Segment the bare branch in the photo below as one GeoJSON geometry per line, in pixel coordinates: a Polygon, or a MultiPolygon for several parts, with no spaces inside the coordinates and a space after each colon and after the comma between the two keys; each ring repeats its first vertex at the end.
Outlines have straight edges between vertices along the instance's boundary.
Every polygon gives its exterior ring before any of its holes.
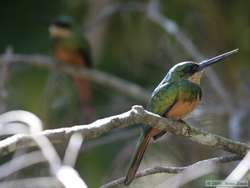
{"type": "MultiPolygon", "coordinates": [[[[154,166],[156,167],[146,169],[141,171],[136,174],[135,178],[138,179],[138,178],[150,175],[162,173],[177,174],[191,167],[196,166],[198,167],[207,164],[209,164],[214,163],[212,164],[225,163],[240,160],[241,158],[241,157],[234,155],[230,155],[232,156],[218,157],[205,160],[199,161],[191,165],[183,167],[170,167],[154,166]]],[[[101,186],[100,188],[107,188],[112,187],[123,184],[125,177],[121,177],[123,178],[119,178],[101,186]]]]}
{"type": "MultiPolygon", "coordinates": [[[[54,61],[54,60],[47,56],[41,55],[26,55],[14,54],[8,57],[8,61],[11,63],[26,63],[31,65],[45,68],[50,69],[58,70],[69,75],[73,76],[77,75],[81,77],[89,78],[92,81],[99,84],[110,87],[138,100],[145,102],[149,100],[150,94],[148,91],[139,86],[135,84],[122,79],[97,70],[91,69],[87,69],[76,67],[69,66],[65,65],[60,65],[54,61]]],[[[0,57],[0,64],[5,62],[6,61],[3,54],[0,57]]]]}
{"type": "Polygon", "coordinates": [[[212,161],[208,160],[204,161],[206,162],[200,161],[198,162],[192,165],[191,165],[178,174],[167,179],[161,183],[155,188],[164,188],[168,186],[169,185],[171,185],[172,188],[178,188],[187,183],[198,178],[213,172],[217,170],[218,165],[212,161]]]}
{"type": "MultiPolygon", "coordinates": [[[[245,155],[250,148],[247,144],[235,141],[213,134],[207,132],[191,126],[181,121],[177,121],[162,117],[158,115],[152,113],[145,110],[140,106],[134,106],[130,111],[123,113],[119,115],[113,116],[98,120],[88,125],[76,126],[65,128],[47,130],[37,134],[37,136],[41,135],[46,136],[50,139],[51,142],[55,144],[67,141],[72,134],[77,133],[81,133],[86,140],[98,137],[116,128],[122,128],[137,124],[143,123],[142,124],[154,127],[170,132],[174,134],[186,137],[197,143],[215,148],[220,149],[237,154],[242,156],[245,155]]],[[[0,156],[3,156],[21,148],[27,148],[36,146],[31,136],[23,134],[19,134],[8,138],[0,142],[0,156]]]]}

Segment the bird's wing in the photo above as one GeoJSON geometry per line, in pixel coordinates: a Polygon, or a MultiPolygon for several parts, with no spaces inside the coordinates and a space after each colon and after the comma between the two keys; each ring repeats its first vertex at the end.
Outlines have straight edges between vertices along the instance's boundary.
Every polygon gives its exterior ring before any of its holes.
{"type": "Polygon", "coordinates": [[[78,45],[79,47],[78,52],[82,55],[85,60],[87,67],[89,68],[93,67],[92,57],[90,44],[89,43],[87,39],[82,35],[78,35],[76,36],[77,38],[78,45]]]}
{"type": "Polygon", "coordinates": [[[161,115],[163,115],[169,111],[174,105],[177,101],[178,97],[178,85],[177,85],[173,83],[166,83],[157,87],[157,89],[153,92],[149,105],[149,110],[154,113],[161,115]]]}
{"type": "Polygon", "coordinates": [[[83,48],[80,48],[78,51],[84,59],[86,63],[86,65],[88,68],[92,68],[93,66],[92,57],[90,48],[85,48],[87,49],[83,48]]]}
{"type": "Polygon", "coordinates": [[[77,52],[85,62],[88,68],[90,68],[93,66],[92,62],[91,53],[91,49],[89,44],[86,38],[78,32],[74,32],[74,35],[72,35],[60,41],[60,46],[61,46],[70,50],[74,52],[77,52]]]}

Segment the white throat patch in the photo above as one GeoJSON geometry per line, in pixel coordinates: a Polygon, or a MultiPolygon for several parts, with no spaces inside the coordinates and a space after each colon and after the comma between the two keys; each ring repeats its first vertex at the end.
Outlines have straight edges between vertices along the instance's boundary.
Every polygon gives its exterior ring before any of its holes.
{"type": "Polygon", "coordinates": [[[203,74],[203,71],[199,71],[201,72],[198,72],[194,74],[190,77],[189,76],[188,80],[196,84],[200,85],[200,81],[203,74]]]}
{"type": "Polygon", "coordinates": [[[56,27],[57,26],[50,26],[49,28],[49,32],[52,38],[53,37],[67,37],[71,35],[72,34],[71,31],[69,31],[65,29],[56,27]]]}

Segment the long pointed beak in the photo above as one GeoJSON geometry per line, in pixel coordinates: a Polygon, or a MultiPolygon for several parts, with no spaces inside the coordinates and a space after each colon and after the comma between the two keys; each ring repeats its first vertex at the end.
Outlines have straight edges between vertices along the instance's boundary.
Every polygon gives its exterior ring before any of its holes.
{"type": "Polygon", "coordinates": [[[235,49],[235,50],[230,51],[217,56],[210,59],[206,60],[203,61],[198,64],[199,66],[198,71],[200,71],[209,66],[213,64],[223,60],[236,53],[240,50],[239,49],[235,49]]]}

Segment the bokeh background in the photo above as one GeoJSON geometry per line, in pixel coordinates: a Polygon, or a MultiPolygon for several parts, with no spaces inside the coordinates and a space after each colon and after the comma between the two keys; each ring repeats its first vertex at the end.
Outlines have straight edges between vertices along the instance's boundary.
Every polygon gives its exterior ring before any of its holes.
{"type": "MultiPolygon", "coordinates": [[[[0,53],[5,53],[7,47],[12,47],[13,53],[24,54],[39,54],[52,56],[51,43],[48,33],[48,25],[50,21],[59,15],[71,15],[82,32],[88,39],[91,45],[95,69],[111,74],[139,85],[151,92],[164,76],[169,68],[178,62],[194,59],[176,39],[157,24],[148,19],[147,15],[139,10],[118,11],[97,22],[102,13],[108,11],[107,7],[123,3],[148,3],[148,1],[108,0],[36,0],[13,1],[3,1],[0,7],[0,53]]],[[[192,125],[211,131],[211,132],[246,142],[249,141],[249,129],[247,125],[249,115],[250,73],[250,65],[248,60],[250,56],[250,1],[216,0],[205,1],[191,0],[187,1],[175,0],[161,1],[160,2],[160,13],[175,22],[205,57],[211,57],[236,48],[240,48],[240,53],[228,60],[213,67],[232,103],[234,111],[228,111],[220,96],[206,76],[202,81],[203,99],[199,108],[185,119],[192,125]]],[[[8,94],[6,104],[8,110],[21,109],[30,111],[41,117],[47,129],[73,125],[81,123],[78,97],[70,77],[62,73],[28,65],[18,63],[11,66],[9,77],[6,86],[8,94]]],[[[139,126],[123,130],[117,130],[100,138],[86,142],[84,151],[79,157],[76,168],[90,187],[97,187],[108,181],[125,175],[132,154],[140,131],[139,126]]],[[[163,165],[180,166],[187,165],[199,160],[224,154],[225,153],[193,143],[187,139],[170,135],[168,135],[158,142],[149,146],[142,164],[141,168],[151,167],[155,165],[163,165]]],[[[135,99],[104,85],[92,83],[93,103],[97,119],[127,111],[135,104],[146,106],[148,102],[135,99]]],[[[219,179],[224,177],[234,167],[230,165],[223,165],[220,170],[187,184],[182,187],[203,187],[205,179],[214,178],[219,179]]],[[[152,187],[161,183],[171,175],[160,175],[148,176],[135,181],[130,187],[152,187]]],[[[35,173],[39,174],[46,173],[40,167],[35,173]]],[[[30,175],[30,172],[20,172],[21,176],[30,175]]]]}

